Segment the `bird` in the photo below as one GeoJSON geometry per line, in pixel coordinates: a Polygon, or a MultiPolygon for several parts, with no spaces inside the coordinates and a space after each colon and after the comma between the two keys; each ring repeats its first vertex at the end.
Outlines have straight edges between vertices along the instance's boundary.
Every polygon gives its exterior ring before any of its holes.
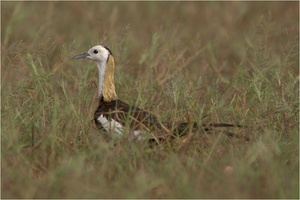
{"type": "MultiPolygon", "coordinates": [[[[224,123],[210,124],[199,124],[195,122],[187,122],[175,123],[177,124],[162,121],[155,115],[142,108],[127,104],[118,98],[115,90],[114,77],[115,61],[111,50],[106,45],[95,45],[85,53],[79,54],[73,57],[73,59],[89,59],[95,62],[98,69],[98,93],[99,103],[97,108],[94,113],[94,120],[96,125],[104,134],[105,139],[120,139],[127,136],[130,140],[147,141],[153,141],[158,143],[162,140],[173,138],[186,136],[188,133],[197,129],[201,129],[205,131],[211,131],[212,128],[221,127],[242,127],[241,125],[237,125],[224,123]]],[[[234,133],[225,130],[226,135],[233,136],[234,133]]]]}

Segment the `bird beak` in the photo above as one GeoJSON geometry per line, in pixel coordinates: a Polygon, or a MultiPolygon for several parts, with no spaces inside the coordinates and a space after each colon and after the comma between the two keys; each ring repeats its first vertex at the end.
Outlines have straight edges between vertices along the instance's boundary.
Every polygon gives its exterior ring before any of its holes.
{"type": "Polygon", "coordinates": [[[87,56],[91,56],[90,55],[89,53],[83,53],[85,54],[80,54],[73,57],[73,59],[77,59],[86,58],[87,56]]]}

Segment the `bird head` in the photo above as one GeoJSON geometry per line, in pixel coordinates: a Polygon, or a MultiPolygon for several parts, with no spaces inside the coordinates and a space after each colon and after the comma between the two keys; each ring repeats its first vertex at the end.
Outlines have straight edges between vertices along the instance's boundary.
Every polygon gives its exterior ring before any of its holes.
{"type": "Polygon", "coordinates": [[[86,53],[80,54],[73,57],[73,59],[77,59],[86,58],[90,59],[96,62],[99,72],[99,79],[98,94],[100,98],[102,95],[105,101],[110,101],[115,100],[118,98],[115,91],[114,80],[114,60],[112,54],[112,53],[108,47],[102,45],[98,45],[93,47],[86,53]]]}
{"type": "Polygon", "coordinates": [[[73,57],[73,59],[76,59],[87,58],[92,60],[99,64],[103,64],[107,62],[108,62],[110,54],[111,56],[112,54],[112,53],[108,47],[102,45],[98,45],[93,47],[86,53],[80,54],[73,57]]]}

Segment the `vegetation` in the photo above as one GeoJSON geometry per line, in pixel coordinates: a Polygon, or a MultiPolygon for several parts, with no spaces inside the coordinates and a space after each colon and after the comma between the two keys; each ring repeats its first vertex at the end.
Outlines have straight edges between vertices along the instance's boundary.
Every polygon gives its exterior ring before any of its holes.
{"type": "Polygon", "coordinates": [[[299,198],[299,20],[299,2],[73,2],[1,2],[1,48],[2,52],[1,69],[1,136],[2,198],[299,198]],[[249,141],[225,136],[218,132],[208,135],[199,130],[184,141],[177,141],[172,145],[160,145],[152,148],[123,140],[118,142],[105,142],[93,123],[93,113],[97,106],[97,70],[93,62],[85,60],[75,61],[70,58],[76,54],[85,52],[95,44],[105,44],[113,51],[116,63],[115,79],[118,96],[125,102],[147,109],[164,120],[173,121],[225,122],[248,125],[245,129],[232,129],[238,134],[250,137],[249,141]]]}

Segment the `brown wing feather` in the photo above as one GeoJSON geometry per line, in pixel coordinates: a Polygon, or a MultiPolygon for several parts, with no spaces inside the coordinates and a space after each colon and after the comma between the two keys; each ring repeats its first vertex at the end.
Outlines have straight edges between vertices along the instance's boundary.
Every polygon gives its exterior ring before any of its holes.
{"type": "Polygon", "coordinates": [[[131,106],[125,103],[120,100],[116,100],[108,102],[103,100],[103,98],[101,98],[99,102],[99,106],[95,112],[94,117],[95,123],[101,128],[102,125],[97,120],[100,115],[102,115],[107,118],[109,119],[113,119],[115,120],[124,126],[129,125],[132,130],[144,130],[151,131],[158,127],[160,123],[159,122],[157,118],[153,115],[144,110],[137,107],[131,106]]]}
{"type": "MultiPolygon", "coordinates": [[[[152,136],[155,140],[163,138],[174,135],[183,136],[187,134],[192,127],[192,131],[199,129],[210,132],[213,128],[224,127],[236,127],[240,128],[244,127],[240,125],[228,124],[224,123],[210,124],[204,124],[200,125],[195,122],[184,122],[178,123],[173,126],[168,123],[164,123],[158,120],[155,116],[144,110],[134,106],[131,106],[119,100],[109,101],[111,102],[104,101],[103,97],[99,100],[99,105],[94,115],[94,119],[96,124],[100,129],[104,130],[101,123],[97,120],[100,115],[102,115],[108,119],[113,119],[118,122],[124,126],[129,126],[133,130],[144,130],[152,134],[151,132],[156,132],[160,133],[158,137],[153,135],[152,136]]],[[[224,133],[229,136],[234,136],[232,132],[224,133]]]]}

